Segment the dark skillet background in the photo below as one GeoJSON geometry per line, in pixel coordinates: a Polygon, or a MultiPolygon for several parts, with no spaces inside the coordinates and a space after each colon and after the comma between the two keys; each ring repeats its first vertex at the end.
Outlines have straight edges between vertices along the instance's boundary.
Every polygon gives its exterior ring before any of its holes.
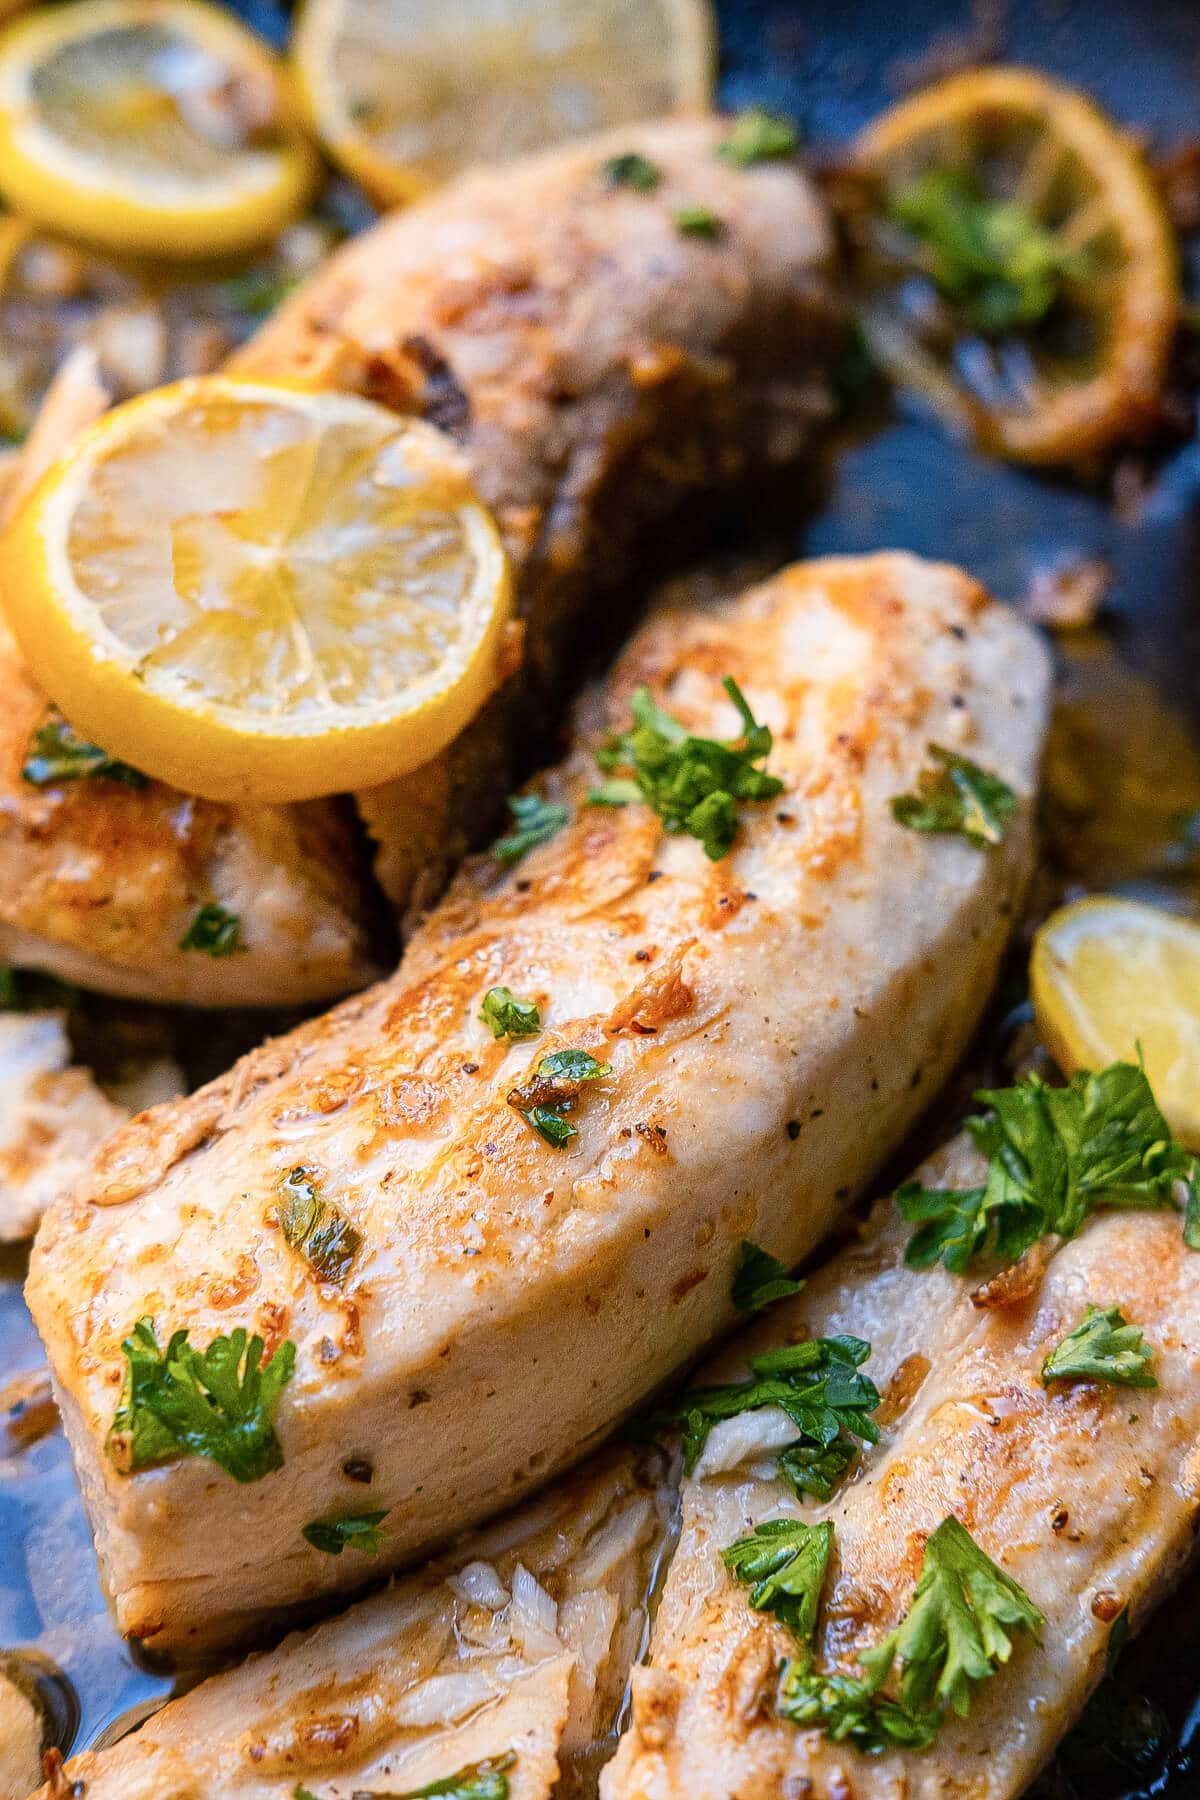
{"type": "MultiPolygon", "coordinates": [[[[793,550],[818,553],[900,547],[962,563],[1002,597],[1022,596],[1036,570],[1083,556],[1103,558],[1113,571],[1105,622],[1118,652],[1200,722],[1200,440],[1194,431],[1157,459],[1135,521],[1121,521],[1112,503],[1111,471],[1090,486],[1023,474],[976,456],[934,424],[896,412],[876,414],[871,428],[852,432],[833,458],[820,508],[796,534],[793,550]]],[[[815,155],[835,147],[908,87],[938,72],[931,58],[973,44],[977,57],[1029,62],[1081,84],[1159,150],[1200,135],[1200,0],[975,0],[758,0],[718,5],[721,29],[720,100],[730,110],[758,101],[801,120],[815,155]]],[[[63,1750],[119,1737],[169,1692],[168,1679],[132,1664],[108,1625],[95,1579],[93,1552],[60,1432],[24,1452],[19,1482],[0,1475],[0,1648],[37,1644],[45,1673],[64,1668],[69,1682],[46,1687],[60,1715],[63,1750]]],[[[1192,1579],[1127,1650],[1029,1800],[1200,1800],[1200,1578],[1192,1579]]],[[[0,1255],[0,1365],[5,1377],[41,1363],[40,1349],[18,1296],[19,1261],[0,1255]]],[[[268,0],[236,0],[234,9],[277,45],[287,37],[287,9],[268,0]]],[[[756,520],[747,516],[738,534],[753,548],[756,520]]]]}

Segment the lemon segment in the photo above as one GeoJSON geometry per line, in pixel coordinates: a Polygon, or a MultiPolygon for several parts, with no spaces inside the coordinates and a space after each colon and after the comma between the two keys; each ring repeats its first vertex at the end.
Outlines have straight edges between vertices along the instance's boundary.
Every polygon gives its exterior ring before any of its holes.
{"type": "Polygon", "coordinates": [[[316,183],[317,163],[283,73],[269,51],[230,15],[199,0],[69,0],[18,19],[0,34],[0,193],[17,210],[61,233],[119,252],[187,259],[244,251],[274,235],[300,211],[316,183]]]}
{"type": "Polygon", "coordinates": [[[1060,1067],[1068,1074],[1080,1068],[1100,1069],[1116,1060],[1136,1061],[1139,1048],[1155,1097],[1178,1138],[1190,1148],[1200,1150],[1200,926],[1144,904],[1119,897],[1083,898],[1052,914],[1036,935],[1031,962],[1031,990],[1040,1031],[1060,1067]]]}
{"type": "Polygon", "coordinates": [[[156,390],[115,410],[83,435],[34,490],[0,542],[0,596],[34,675],[77,730],[141,771],[211,800],[283,802],[376,785],[430,761],[466,726],[495,686],[512,585],[494,522],[473,493],[461,452],[443,433],[354,396],[209,376],[156,390]]]}
{"type": "Polygon", "coordinates": [[[335,159],[383,205],[403,201],[469,164],[502,160],[611,125],[709,105],[715,72],[715,28],[707,0],[462,0],[454,6],[428,0],[305,0],[293,41],[294,62],[315,129],[335,159]]]}

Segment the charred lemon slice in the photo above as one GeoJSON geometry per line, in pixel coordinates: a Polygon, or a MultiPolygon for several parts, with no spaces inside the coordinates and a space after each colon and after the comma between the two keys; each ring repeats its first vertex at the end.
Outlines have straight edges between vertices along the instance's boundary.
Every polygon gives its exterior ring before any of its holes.
{"type": "Polygon", "coordinates": [[[430,760],[465,726],[495,686],[511,586],[494,523],[473,493],[461,454],[444,434],[356,397],[210,377],[158,389],[107,414],[47,473],[6,532],[0,548],[0,593],[33,673],[76,729],[124,762],[189,792],[219,800],[288,801],[378,784],[430,760]]]}
{"type": "Polygon", "coordinates": [[[279,69],[264,46],[227,14],[198,0],[73,0],[17,19],[0,37],[0,191],[15,209],[59,231],[116,251],[181,258],[203,257],[246,249],[272,236],[301,208],[315,180],[316,162],[279,69]]]}
{"type": "Polygon", "coordinates": [[[1000,66],[958,75],[887,111],[857,142],[856,163],[869,179],[852,218],[870,294],[863,325],[876,356],[893,378],[919,391],[993,452],[1030,463],[1066,463],[1090,456],[1153,416],[1177,320],[1179,292],[1174,238],[1148,168],[1134,144],[1084,96],[1034,71],[1000,66]]]}
{"type": "Polygon", "coordinates": [[[1079,1068],[1099,1069],[1116,1060],[1136,1060],[1139,1049],[1158,1103],[1177,1136],[1192,1149],[1200,1149],[1200,926],[1132,900],[1105,897],[1080,900],[1053,914],[1036,935],[1031,965],[1032,994],[1041,1033],[1060,1067],[1068,1074],[1079,1068]]]}
{"type": "Polygon", "coordinates": [[[709,104],[715,63],[715,31],[706,0],[461,0],[454,6],[428,0],[306,0],[297,25],[293,56],[316,130],[335,159],[384,205],[403,200],[471,163],[501,160],[604,127],[709,104]]]}

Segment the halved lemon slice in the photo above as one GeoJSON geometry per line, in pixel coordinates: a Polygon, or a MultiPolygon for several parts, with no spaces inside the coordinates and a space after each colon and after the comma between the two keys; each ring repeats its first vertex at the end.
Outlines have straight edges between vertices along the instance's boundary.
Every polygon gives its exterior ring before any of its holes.
{"type": "Polygon", "coordinates": [[[294,36],[294,59],[316,129],[332,155],[384,205],[400,201],[472,163],[503,160],[573,136],[662,114],[708,106],[715,69],[715,31],[707,0],[462,0],[450,7],[441,0],[306,0],[294,36]]]}
{"type": "Polygon", "coordinates": [[[20,18],[0,35],[0,191],[15,209],[61,232],[118,251],[187,259],[244,250],[269,238],[296,214],[312,189],[317,166],[280,69],[268,50],[230,15],[198,0],[73,0],[20,18]]]}
{"type": "Polygon", "coordinates": [[[463,457],[443,433],[354,396],[209,377],[156,390],[108,413],[49,470],[0,540],[0,593],[33,673],[75,728],[117,757],[188,792],[219,800],[288,801],[378,784],[428,761],[459,733],[495,687],[510,597],[508,568],[494,523],[472,491],[463,457]]]}
{"type": "Polygon", "coordinates": [[[1137,147],[1086,96],[1031,69],[1000,67],[968,71],[889,109],[857,142],[856,161],[875,187],[856,223],[871,295],[863,323],[876,356],[896,379],[918,390],[992,450],[1026,462],[1070,462],[1094,453],[1154,413],[1177,321],[1179,293],[1175,239],[1150,172],[1137,147]]]}
{"type": "Polygon", "coordinates": [[[1179,1139],[1191,1148],[1200,1150],[1200,926],[1144,904],[1114,896],[1080,900],[1052,914],[1035,937],[1031,966],[1032,995],[1041,1033],[1060,1067],[1069,1074],[1080,1068],[1100,1069],[1116,1060],[1136,1060],[1139,1046],[1156,1099],[1179,1139]]]}

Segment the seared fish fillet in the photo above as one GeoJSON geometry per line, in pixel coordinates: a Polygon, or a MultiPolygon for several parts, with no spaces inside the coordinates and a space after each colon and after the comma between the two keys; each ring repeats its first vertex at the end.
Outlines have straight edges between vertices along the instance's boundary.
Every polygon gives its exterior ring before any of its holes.
{"type": "MultiPolygon", "coordinates": [[[[355,389],[452,430],[465,444],[479,492],[495,512],[517,571],[527,664],[447,753],[403,782],[361,797],[361,814],[382,845],[376,874],[401,907],[433,894],[470,840],[491,829],[522,743],[542,741],[562,716],[577,649],[612,631],[613,596],[636,597],[647,549],[706,515],[702,497],[794,462],[829,407],[824,375],[840,341],[840,314],[831,292],[832,237],[825,209],[798,168],[772,164],[740,171],[712,155],[728,125],[710,119],[644,126],[466,177],[384,222],[340,251],[232,362],[240,371],[355,389]],[[605,185],[604,159],[634,147],[652,157],[663,178],[652,196],[605,185]],[[698,186],[722,224],[715,242],[680,232],[673,215],[698,186]]],[[[215,1006],[301,1003],[341,994],[370,980],[366,902],[339,815],[329,803],[279,809],[218,807],[155,785],[138,793],[96,780],[39,790],[22,781],[21,766],[45,708],[6,637],[0,640],[0,666],[11,700],[0,742],[0,957],[116,994],[215,1006]],[[244,954],[217,958],[177,948],[197,908],[210,900],[241,917],[244,954]]],[[[100,369],[81,351],[34,434],[33,450],[44,463],[106,402],[100,369]]]]}
{"type": "Polygon", "coordinates": [[[630,599],[645,593],[645,563],[663,532],[697,531],[714,489],[746,488],[798,458],[829,409],[825,376],[843,331],[831,281],[833,238],[823,205],[797,166],[770,162],[742,170],[714,156],[729,122],[711,118],[646,124],[468,175],[344,247],[234,359],[234,367],[252,375],[296,377],[356,388],[404,412],[419,412],[459,437],[514,563],[525,641],[524,667],[448,753],[403,781],[358,797],[363,818],[381,845],[376,873],[400,906],[427,898],[469,842],[490,829],[509,786],[514,753],[561,718],[569,666],[599,640],[613,642],[613,615],[631,617],[630,599]],[[647,156],[661,178],[650,194],[610,184],[602,173],[609,158],[632,150],[647,156]],[[712,241],[681,232],[674,214],[701,194],[721,225],[712,241]]]}
{"type": "Polygon", "coordinates": [[[51,1199],[70,1188],[106,1135],[129,1116],[129,1109],[115,1104],[100,1090],[86,1069],[71,1065],[71,1050],[62,1013],[52,1011],[0,1013],[0,1243],[13,1242],[31,1235],[51,1199]]]}
{"type": "Polygon", "coordinates": [[[730,1278],[745,1236],[793,1259],[810,1250],[900,1137],[959,1053],[985,999],[1031,864],[1032,798],[1046,714],[1048,665],[1040,639],[959,571],[900,555],[799,564],[729,604],[661,616],[635,637],[604,689],[583,706],[576,752],[544,785],[571,810],[571,823],[505,875],[488,856],[467,867],[418,933],[393,979],[245,1058],[217,1082],[122,1129],[42,1227],[28,1283],[121,1630],[165,1647],[225,1636],[256,1613],[352,1586],[361,1570],[308,1549],[301,1528],[353,1498],[341,1470],[346,1457],[369,1455],[390,1528],[383,1556],[397,1564],[505,1504],[575,1456],[731,1319],[730,1278]],[[143,1314],[201,1347],[238,1326],[296,1344],[297,1368],[276,1409],[285,1469],[241,1486],[201,1457],[121,1474],[104,1447],[122,1383],[122,1339],[143,1314]],[[768,765],[785,787],[770,804],[743,804],[733,853],[712,863],[692,836],[668,836],[650,807],[590,808],[598,738],[628,723],[631,692],[642,682],[695,733],[731,737],[742,727],[720,684],[729,674],[776,736],[768,765]],[[1018,809],[995,850],[900,828],[889,802],[916,782],[931,740],[957,745],[1013,787],[1018,809]],[[508,1098],[550,1051],[585,1049],[612,1069],[580,1093],[565,1149],[543,1142],[508,1098]],[[342,1286],[320,1280],[279,1229],[284,1182],[295,1169],[362,1237],[342,1286]],[[497,1042],[478,1014],[495,985],[537,1002],[545,1030],[533,1041],[497,1042]]]}
{"type": "MultiPolygon", "coordinates": [[[[905,1268],[902,1255],[910,1230],[889,1203],[878,1210],[862,1244],[834,1258],[796,1299],[776,1309],[718,1365],[721,1381],[745,1375],[744,1356],[808,1335],[857,1334],[875,1347],[867,1367],[883,1393],[881,1444],[866,1454],[859,1476],[826,1506],[806,1506],[760,1467],[764,1453],[742,1429],[753,1414],[717,1427],[684,1490],[682,1531],[656,1621],[649,1666],[634,1672],[632,1723],[602,1781],[602,1800],[765,1800],[793,1792],[818,1800],[1012,1800],[1034,1776],[1103,1674],[1111,1624],[1126,1606],[1135,1629],[1193,1549],[1200,1503],[1200,1256],[1184,1248],[1179,1218],[1170,1213],[1100,1213],[1053,1257],[1039,1287],[1007,1307],[976,1306],[972,1279],[905,1268]],[[835,1553],[814,1648],[818,1668],[858,1674],[857,1655],[892,1629],[911,1599],[926,1537],[951,1513],[1047,1616],[1040,1642],[1017,1636],[1010,1662],[977,1688],[966,1720],[951,1715],[930,1750],[869,1756],[775,1717],[777,1665],[797,1647],[785,1629],[749,1603],[722,1565],[720,1551],[769,1516],[834,1520],[835,1553]],[[1088,1381],[1042,1386],[1041,1365],[1091,1305],[1117,1306],[1146,1333],[1160,1386],[1144,1391],[1088,1381]]],[[[980,1178],[981,1158],[958,1139],[924,1173],[929,1185],[967,1187],[980,1178]]]]}
{"type": "Polygon", "coordinates": [[[508,1773],[510,1800],[542,1800],[611,1725],[646,1624],[642,1598],[664,1538],[664,1511],[656,1490],[626,1455],[606,1456],[434,1566],[241,1667],[204,1683],[109,1750],[77,1756],[39,1794],[45,1800],[76,1790],[98,1800],[275,1800],[308,1786],[326,1800],[344,1800],[362,1790],[400,1794],[448,1777],[483,1760],[513,1757],[508,1773]]]}

